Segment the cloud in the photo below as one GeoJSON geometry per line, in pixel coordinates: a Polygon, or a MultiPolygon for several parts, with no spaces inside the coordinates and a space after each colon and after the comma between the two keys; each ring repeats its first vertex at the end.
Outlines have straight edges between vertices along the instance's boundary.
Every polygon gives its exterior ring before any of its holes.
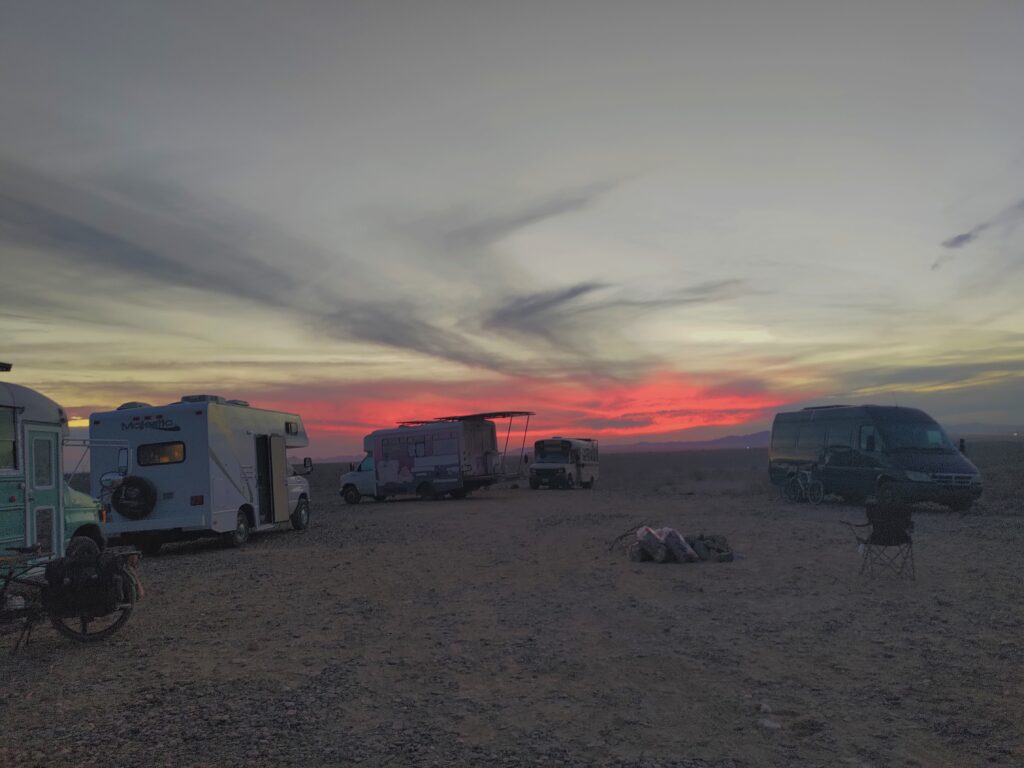
{"type": "Polygon", "coordinates": [[[489,213],[465,209],[454,211],[419,223],[415,230],[421,235],[428,235],[439,247],[448,252],[469,252],[478,253],[521,230],[552,219],[589,208],[610,191],[618,186],[619,182],[605,182],[587,186],[580,189],[558,192],[540,199],[517,204],[503,206],[503,210],[489,213]]]}
{"type": "MultiPolygon", "coordinates": [[[[975,242],[981,234],[996,226],[1013,224],[1024,215],[1024,199],[1005,209],[990,219],[979,224],[967,231],[949,238],[941,243],[942,247],[950,251],[959,250],[975,242]]],[[[947,263],[953,260],[955,254],[949,253],[944,253],[937,258],[930,269],[937,270],[947,263]]]]}
{"type": "Polygon", "coordinates": [[[86,179],[71,179],[43,173],[8,161],[0,161],[0,241],[63,258],[77,274],[104,273],[116,284],[145,281],[161,286],[177,286],[280,307],[291,306],[300,287],[307,288],[305,282],[296,278],[295,271],[278,267],[254,255],[256,251],[286,252],[297,261],[321,261],[322,256],[264,222],[223,205],[200,199],[176,189],[174,206],[168,206],[167,187],[160,190],[141,178],[132,186],[123,178],[120,185],[86,179]]]}

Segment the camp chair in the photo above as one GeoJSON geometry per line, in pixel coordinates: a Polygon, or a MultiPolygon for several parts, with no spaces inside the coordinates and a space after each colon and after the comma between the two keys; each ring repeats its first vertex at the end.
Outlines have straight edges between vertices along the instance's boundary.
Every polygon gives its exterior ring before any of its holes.
{"type": "Polygon", "coordinates": [[[874,577],[876,568],[880,571],[888,570],[898,577],[906,577],[912,580],[916,579],[912,535],[913,525],[910,509],[867,505],[866,510],[868,522],[861,524],[855,524],[845,521],[840,522],[850,527],[855,536],[862,554],[860,573],[874,577]]]}

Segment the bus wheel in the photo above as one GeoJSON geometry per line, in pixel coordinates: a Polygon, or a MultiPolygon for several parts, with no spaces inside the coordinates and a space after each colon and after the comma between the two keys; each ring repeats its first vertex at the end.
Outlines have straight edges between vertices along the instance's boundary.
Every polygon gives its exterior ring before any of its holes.
{"type": "Polygon", "coordinates": [[[359,503],[362,495],[359,493],[358,489],[353,486],[348,486],[343,491],[342,495],[345,502],[350,505],[355,505],[359,503]]]}

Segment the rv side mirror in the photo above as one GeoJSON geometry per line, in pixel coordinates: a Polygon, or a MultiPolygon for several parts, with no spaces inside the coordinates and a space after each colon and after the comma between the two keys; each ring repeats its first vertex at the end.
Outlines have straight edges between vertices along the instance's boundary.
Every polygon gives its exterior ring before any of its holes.
{"type": "Polygon", "coordinates": [[[349,471],[355,471],[356,467],[354,462],[350,462],[349,465],[349,471]]]}
{"type": "Polygon", "coordinates": [[[966,442],[964,438],[959,438],[959,450],[962,454],[966,455],[967,451],[966,450],[966,442]]]}
{"type": "Polygon", "coordinates": [[[866,441],[866,450],[869,452],[875,452],[876,448],[875,435],[868,435],[866,441]]]}
{"type": "Polygon", "coordinates": [[[313,463],[311,457],[305,457],[303,461],[303,466],[307,473],[312,472],[313,468],[313,463]]]}
{"type": "Polygon", "coordinates": [[[120,448],[118,454],[118,472],[122,477],[128,474],[129,453],[127,448],[120,448]]]}
{"type": "Polygon", "coordinates": [[[105,490],[112,490],[120,486],[124,478],[124,474],[117,472],[108,472],[100,476],[100,486],[105,490]]]}

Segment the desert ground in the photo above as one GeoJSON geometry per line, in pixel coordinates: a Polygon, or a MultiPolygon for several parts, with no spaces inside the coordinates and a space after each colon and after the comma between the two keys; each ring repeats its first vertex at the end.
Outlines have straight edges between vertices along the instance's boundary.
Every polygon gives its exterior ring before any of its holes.
{"type": "Polygon", "coordinates": [[[7,766],[731,766],[1024,766],[1024,478],[1024,443],[1005,441],[971,446],[986,479],[986,494],[969,515],[926,507],[915,511],[916,581],[861,577],[855,539],[839,520],[863,521],[862,506],[787,504],[767,482],[766,453],[760,450],[605,456],[597,489],[565,491],[494,488],[465,500],[369,502],[347,507],[337,495],[338,466],[320,465],[311,477],[315,498],[310,529],[262,535],[241,550],[223,549],[216,540],[177,544],[142,562],[146,596],[122,633],[96,646],[75,645],[43,626],[26,651],[10,658],[11,637],[0,637],[0,765],[7,766]],[[609,542],[641,522],[671,525],[685,534],[715,533],[727,536],[737,556],[733,563],[635,564],[609,542]]]}

